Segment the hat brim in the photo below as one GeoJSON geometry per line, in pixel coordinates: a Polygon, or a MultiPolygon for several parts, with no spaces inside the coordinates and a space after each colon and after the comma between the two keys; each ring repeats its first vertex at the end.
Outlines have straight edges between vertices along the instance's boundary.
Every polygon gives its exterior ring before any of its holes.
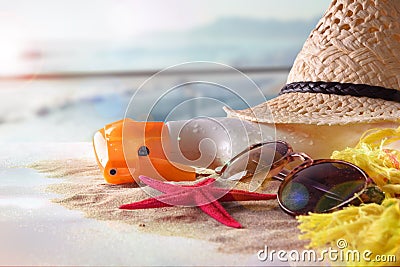
{"type": "Polygon", "coordinates": [[[358,97],[342,95],[315,93],[286,93],[254,107],[242,110],[235,110],[225,107],[224,109],[227,113],[228,117],[234,117],[251,121],[262,123],[308,124],[323,125],[341,125],[353,123],[368,123],[386,121],[400,121],[400,103],[392,101],[366,97],[358,97]]]}

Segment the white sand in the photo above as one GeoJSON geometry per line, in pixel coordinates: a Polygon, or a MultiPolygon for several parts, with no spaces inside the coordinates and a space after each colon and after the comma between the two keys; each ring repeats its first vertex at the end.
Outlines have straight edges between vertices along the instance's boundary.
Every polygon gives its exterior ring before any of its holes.
{"type": "Polygon", "coordinates": [[[230,253],[255,253],[266,245],[272,249],[302,249],[306,243],[297,239],[299,233],[296,220],[282,211],[275,200],[234,203],[226,203],[223,207],[245,228],[241,229],[230,228],[216,221],[196,208],[171,207],[167,208],[129,211],[117,209],[121,204],[128,203],[144,199],[148,197],[144,191],[133,184],[127,185],[114,185],[106,184],[101,175],[94,160],[86,159],[70,159],[68,160],[47,160],[34,163],[30,167],[45,173],[50,177],[64,178],[61,182],[50,185],[47,190],[64,196],[53,201],[70,209],[83,211],[87,217],[102,220],[121,222],[133,225],[144,232],[166,236],[177,236],[210,241],[217,244],[219,252],[230,253]]]}

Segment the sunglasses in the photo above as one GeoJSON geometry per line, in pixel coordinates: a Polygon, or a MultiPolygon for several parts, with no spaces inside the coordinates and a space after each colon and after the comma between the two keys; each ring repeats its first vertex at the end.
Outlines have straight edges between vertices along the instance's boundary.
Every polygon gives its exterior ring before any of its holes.
{"type": "Polygon", "coordinates": [[[339,160],[323,159],[314,160],[306,154],[294,152],[291,146],[287,143],[283,141],[274,141],[255,144],[241,152],[230,160],[220,169],[215,171],[223,178],[233,180],[239,180],[248,177],[261,177],[263,182],[265,179],[272,178],[281,181],[277,194],[280,207],[286,212],[294,216],[306,214],[309,212],[320,213],[330,212],[344,207],[350,205],[359,205],[362,203],[376,203],[380,204],[384,198],[384,193],[375,185],[370,177],[360,168],[348,162],[339,160]],[[297,159],[299,159],[303,162],[290,171],[284,168],[297,159]]]}

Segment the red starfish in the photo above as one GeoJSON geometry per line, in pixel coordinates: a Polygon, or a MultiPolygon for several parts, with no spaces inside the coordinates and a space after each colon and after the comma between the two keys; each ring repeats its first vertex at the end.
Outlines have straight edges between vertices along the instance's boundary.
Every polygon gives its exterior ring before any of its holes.
{"type": "Polygon", "coordinates": [[[140,176],[139,179],[149,186],[158,190],[166,194],[156,197],[158,198],[150,198],[140,201],[120,206],[120,209],[127,209],[131,210],[135,209],[158,208],[176,206],[198,206],[202,211],[218,221],[228,226],[236,228],[240,228],[243,226],[231,217],[218,201],[222,202],[239,201],[262,200],[267,200],[276,198],[276,194],[263,194],[238,190],[214,187],[215,179],[209,178],[189,186],[184,186],[176,184],[171,184],[152,179],[145,176],[140,176]]]}

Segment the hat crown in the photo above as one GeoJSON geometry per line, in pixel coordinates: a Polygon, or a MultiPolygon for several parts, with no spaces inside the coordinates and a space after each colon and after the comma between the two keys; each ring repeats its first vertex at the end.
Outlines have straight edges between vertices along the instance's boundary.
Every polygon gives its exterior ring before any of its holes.
{"type": "Polygon", "coordinates": [[[333,0],[325,14],[311,33],[297,57],[289,74],[287,83],[303,81],[318,81],[363,84],[400,90],[400,0],[366,0],[362,1],[346,0],[333,0]]]}
{"type": "Polygon", "coordinates": [[[386,122],[400,123],[400,0],[333,0],[323,17],[311,33],[297,57],[289,74],[287,84],[282,90],[280,96],[251,108],[237,111],[226,109],[229,116],[264,123],[333,125],[338,124],[386,122]],[[296,85],[301,85],[301,90],[297,90],[296,85]]]}

